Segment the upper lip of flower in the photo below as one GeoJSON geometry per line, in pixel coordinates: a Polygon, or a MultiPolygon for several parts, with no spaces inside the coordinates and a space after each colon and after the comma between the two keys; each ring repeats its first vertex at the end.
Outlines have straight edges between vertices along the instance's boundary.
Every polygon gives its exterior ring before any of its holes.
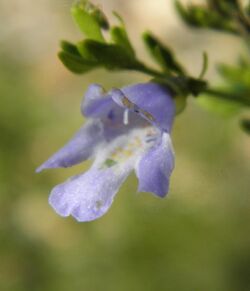
{"type": "Polygon", "coordinates": [[[96,84],[91,85],[86,95],[86,98],[81,107],[84,115],[88,117],[99,118],[107,116],[112,109],[119,110],[118,107],[126,109],[139,115],[153,125],[165,132],[170,132],[172,127],[172,123],[175,113],[174,103],[170,98],[166,98],[166,95],[170,95],[169,90],[164,86],[151,82],[153,83],[141,83],[125,87],[122,89],[114,89],[105,95],[103,88],[96,84]]]}
{"type": "Polygon", "coordinates": [[[94,220],[104,214],[110,206],[117,191],[130,172],[135,168],[139,181],[139,191],[153,192],[162,198],[168,192],[169,178],[174,166],[174,155],[170,137],[170,133],[175,112],[174,103],[167,88],[155,83],[146,83],[129,86],[122,89],[114,89],[105,94],[102,87],[96,84],[90,86],[81,107],[83,114],[90,119],[73,138],[73,139],[41,166],[36,171],[40,171],[46,168],[67,167],[77,164],[90,157],[95,155],[95,161],[88,172],[74,177],[53,189],[50,198],[50,203],[60,215],[65,216],[71,215],[80,221],[94,220]]]}

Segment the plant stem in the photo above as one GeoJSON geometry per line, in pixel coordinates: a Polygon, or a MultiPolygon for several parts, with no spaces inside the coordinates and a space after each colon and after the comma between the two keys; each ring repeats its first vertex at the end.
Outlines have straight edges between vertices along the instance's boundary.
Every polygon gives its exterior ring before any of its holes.
{"type": "Polygon", "coordinates": [[[138,62],[138,67],[136,67],[136,70],[152,76],[155,77],[161,77],[159,78],[166,77],[164,74],[158,71],[147,66],[141,62],[138,62]]]}
{"type": "Polygon", "coordinates": [[[215,97],[220,98],[225,100],[234,102],[239,103],[243,105],[248,106],[250,107],[250,99],[248,99],[240,95],[230,93],[221,91],[220,90],[208,88],[203,92],[209,95],[211,95],[215,97]]]}

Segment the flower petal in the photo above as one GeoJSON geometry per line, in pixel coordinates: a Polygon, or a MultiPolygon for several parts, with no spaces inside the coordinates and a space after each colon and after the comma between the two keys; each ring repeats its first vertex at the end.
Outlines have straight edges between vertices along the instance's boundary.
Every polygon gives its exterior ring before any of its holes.
{"type": "Polygon", "coordinates": [[[169,179],[174,167],[174,153],[170,136],[168,133],[163,133],[161,143],[158,145],[150,149],[144,155],[139,162],[136,167],[136,173],[139,180],[139,186],[138,191],[143,192],[151,192],[163,198],[167,194],[169,187],[169,179]]]}
{"type": "Polygon", "coordinates": [[[166,132],[170,132],[172,127],[173,121],[175,114],[175,107],[174,102],[169,91],[165,86],[156,83],[150,82],[152,83],[144,83],[133,85],[120,89],[115,89],[111,92],[113,100],[120,106],[127,108],[134,112],[138,113],[145,119],[155,126],[166,132]]]}
{"type": "MultiPolygon", "coordinates": [[[[143,127],[147,125],[146,121],[137,114],[130,111],[128,123],[124,122],[124,112],[128,109],[125,109],[118,105],[112,98],[110,93],[106,94],[105,95],[104,90],[99,84],[93,84],[89,86],[89,87],[85,95],[85,98],[82,103],[81,108],[83,114],[88,117],[96,118],[101,119],[104,129],[104,136],[107,141],[111,140],[116,137],[125,133],[136,127],[143,127]]],[[[116,91],[120,92],[119,90],[116,91]]]]}
{"type": "Polygon", "coordinates": [[[109,168],[101,170],[94,168],[83,174],[74,177],[62,184],[57,186],[52,190],[49,202],[58,214],[65,217],[71,215],[77,220],[81,222],[94,220],[100,217],[106,213],[110,207],[113,201],[115,195],[118,191],[121,185],[128,175],[131,169],[123,169],[116,172],[117,168],[109,168]]]}
{"type": "Polygon", "coordinates": [[[101,122],[97,120],[93,120],[95,121],[90,121],[85,124],[67,144],[57,152],[36,170],[39,172],[48,168],[69,167],[79,163],[89,158],[92,154],[95,148],[103,139],[103,126],[101,122]]]}
{"type": "Polygon", "coordinates": [[[93,84],[88,87],[81,105],[81,111],[83,115],[94,118],[99,117],[99,118],[108,116],[110,112],[113,108],[114,106],[117,107],[117,106],[113,101],[110,95],[106,94],[104,88],[101,86],[97,84],[93,84]]]}
{"type": "Polygon", "coordinates": [[[142,129],[134,129],[128,134],[121,135],[109,142],[101,144],[96,151],[96,157],[91,169],[87,172],[78,176],[73,177],[64,183],[55,187],[52,191],[49,202],[60,216],[67,216],[71,215],[79,221],[88,221],[96,219],[106,213],[111,205],[115,195],[118,191],[122,183],[133,169],[137,161],[145,150],[151,147],[154,143],[154,137],[158,135],[154,128],[151,127],[142,129]]]}

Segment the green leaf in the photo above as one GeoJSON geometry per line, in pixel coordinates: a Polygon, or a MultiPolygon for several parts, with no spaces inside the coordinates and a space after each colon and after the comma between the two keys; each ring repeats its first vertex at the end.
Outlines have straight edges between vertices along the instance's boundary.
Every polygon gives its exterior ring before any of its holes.
{"type": "Polygon", "coordinates": [[[217,98],[214,96],[200,95],[196,100],[199,105],[206,110],[210,112],[212,112],[223,117],[231,117],[239,113],[242,107],[242,106],[234,102],[228,102],[228,101],[217,98]]]}
{"type": "Polygon", "coordinates": [[[63,51],[59,52],[58,56],[65,66],[71,71],[79,74],[84,73],[90,70],[94,67],[95,64],[86,59],[83,58],[79,52],[77,46],[67,41],[61,41],[60,45],[63,51]]]}
{"type": "Polygon", "coordinates": [[[242,63],[237,66],[224,65],[220,65],[218,66],[218,70],[222,76],[229,84],[234,86],[238,88],[242,87],[246,87],[250,92],[250,65],[249,63],[247,64],[242,63]]]}
{"type": "Polygon", "coordinates": [[[88,54],[92,56],[100,66],[104,66],[108,69],[135,69],[138,65],[136,59],[131,56],[124,48],[124,47],[114,44],[110,44],[102,43],[92,40],[87,39],[84,43],[84,47],[88,54]]]}
{"type": "Polygon", "coordinates": [[[112,42],[125,48],[130,55],[134,57],[135,57],[135,52],[129,39],[126,29],[125,24],[122,18],[117,12],[113,12],[114,16],[117,18],[121,25],[112,27],[110,33],[112,42]]]}
{"type": "Polygon", "coordinates": [[[118,26],[114,26],[116,27],[112,27],[110,32],[112,40],[115,44],[122,46],[130,55],[135,56],[135,53],[133,48],[129,39],[126,31],[124,27],[118,26]]]}
{"type": "Polygon", "coordinates": [[[250,119],[243,119],[241,122],[241,126],[244,131],[248,134],[250,135],[250,119]]]}
{"type": "Polygon", "coordinates": [[[215,0],[208,0],[208,4],[210,8],[211,9],[216,10],[221,16],[229,18],[232,18],[233,14],[235,14],[236,10],[238,9],[237,0],[219,0],[221,1],[215,0]]]}
{"type": "Polygon", "coordinates": [[[152,56],[162,68],[164,71],[169,72],[173,71],[174,72],[178,74],[185,75],[185,70],[175,58],[175,57],[171,49],[164,45],[156,38],[150,33],[146,31],[143,35],[143,37],[144,41],[149,51],[152,56]]]}
{"type": "Polygon", "coordinates": [[[101,31],[102,24],[100,22],[100,10],[88,2],[89,1],[81,0],[83,1],[79,1],[74,5],[72,6],[71,11],[72,17],[73,15],[74,20],[82,32],[88,37],[94,40],[102,42],[105,42],[104,38],[101,31]]]}
{"type": "Polygon", "coordinates": [[[184,21],[188,24],[192,25],[194,24],[192,18],[185,7],[184,6],[184,5],[180,3],[182,2],[176,0],[175,2],[175,6],[177,11],[184,21]]]}
{"type": "Polygon", "coordinates": [[[241,102],[242,104],[246,106],[250,106],[250,65],[248,61],[243,59],[241,59],[238,64],[233,66],[229,65],[220,65],[219,67],[219,71],[222,77],[224,78],[225,82],[224,86],[226,91],[230,93],[235,101],[241,102]]]}
{"type": "Polygon", "coordinates": [[[101,9],[100,10],[97,6],[93,6],[95,5],[89,3],[89,10],[88,10],[92,17],[94,17],[102,29],[107,30],[109,29],[109,23],[107,18],[101,9]]]}
{"type": "Polygon", "coordinates": [[[98,67],[104,67],[109,70],[124,69],[132,69],[136,70],[141,66],[133,56],[123,47],[116,44],[108,44],[100,42],[94,40],[86,39],[86,40],[79,42],[76,46],[68,42],[62,41],[61,46],[62,50],[58,55],[60,59],[67,68],[71,71],[75,73],[81,74],[98,67]]]}
{"type": "Polygon", "coordinates": [[[234,18],[230,17],[224,17],[215,9],[200,5],[189,5],[185,7],[178,1],[176,0],[175,3],[176,8],[182,19],[189,25],[194,27],[203,28],[211,28],[217,30],[221,30],[227,32],[233,33],[234,34],[238,34],[238,28],[234,18]]]}
{"type": "Polygon", "coordinates": [[[94,68],[95,66],[91,63],[85,60],[78,56],[65,51],[60,51],[58,54],[59,59],[60,59],[65,66],[72,72],[78,74],[82,74],[87,72],[94,68]]]}
{"type": "Polygon", "coordinates": [[[246,7],[245,10],[247,16],[249,17],[250,15],[250,2],[249,2],[246,7]]]}
{"type": "Polygon", "coordinates": [[[63,51],[76,56],[80,57],[82,55],[80,55],[78,50],[76,46],[76,45],[73,44],[67,41],[64,40],[60,42],[60,46],[63,51]]]}
{"type": "Polygon", "coordinates": [[[86,46],[87,40],[84,40],[77,43],[77,49],[80,54],[80,56],[87,60],[91,62],[96,63],[98,62],[94,55],[92,53],[90,49],[86,46]]]}

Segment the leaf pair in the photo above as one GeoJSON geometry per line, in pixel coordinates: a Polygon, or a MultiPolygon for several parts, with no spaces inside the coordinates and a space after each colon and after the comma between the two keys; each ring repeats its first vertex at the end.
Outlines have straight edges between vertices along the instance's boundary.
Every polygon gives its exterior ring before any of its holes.
{"type": "Polygon", "coordinates": [[[156,38],[150,33],[149,32],[145,32],[143,36],[144,41],[151,55],[155,60],[162,68],[165,73],[171,75],[171,73],[177,73],[175,74],[185,75],[185,71],[184,69],[176,59],[173,52],[172,53],[171,49],[164,45],[156,38]]]}
{"type": "Polygon", "coordinates": [[[74,21],[87,38],[84,40],[77,43],[76,45],[66,41],[61,42],[61,50],[58,55],[60,59],[68,69],[75,73],[81,74],[98,67],[104,67],[109,70],[124,69],[136,69],[138,66],[134,51],[130,42],[125,28],[121,19],[117,14],[122,25],[109,28],[109,24],[103,12],[97,7],[85,0],[76,1],[71,10],[74,21]],[[107,43],[102,33],[102,29],[108,29],[111,37],[111,43],[107,43]]]}
{"type": "Polygon", "coordinates": [[[238,32],[238,25],[235,20],[235,14],[236,13],[232,14],[232,8],[234,0],[222,0],[218,1],[212,0],[208,0],[208,6],[202,5],[189,5],[186,7],[183,6],[180,1],[175,1],[175,5],[177,10],[184,21],[189,25],[194,27],[205,28],[210,28],[235,34],[239,33],[238,32]]]}
{"type": "Polygon", "coordinates": [[[179,0],[176,0],[175,2],[177,10],[181,16],[184,21],[188,24],[194,27],[205,28],[211,28],[213,29],[231,33],[237,35],[246,37],[250,32],[250,10],[250,3],[244,5],[243,1],[239,0],[207,0],[207,5],[189,5],[185,8],[179,0]]]}

